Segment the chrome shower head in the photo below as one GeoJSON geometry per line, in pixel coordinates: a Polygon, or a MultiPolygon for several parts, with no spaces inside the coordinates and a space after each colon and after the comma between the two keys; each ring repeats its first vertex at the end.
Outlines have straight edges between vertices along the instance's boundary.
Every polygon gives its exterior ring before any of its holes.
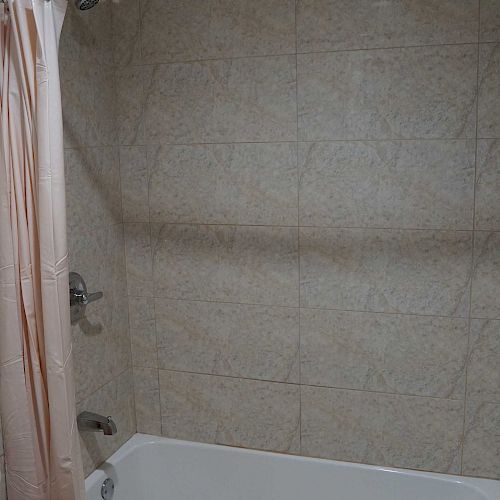
{"type": "Polygon", "coordinates": [[[76,7],[80,10],[87,10],[95,6],[100,1],[98,0],[75,0],[76,7]]]}

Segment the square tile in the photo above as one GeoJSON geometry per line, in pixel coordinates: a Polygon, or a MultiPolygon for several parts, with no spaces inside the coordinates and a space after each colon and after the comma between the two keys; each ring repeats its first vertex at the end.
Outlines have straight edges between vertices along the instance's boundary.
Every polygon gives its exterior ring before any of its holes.
{"type": "Polygon", "coordinates": [[[330,51],[336,50],[446,44],[457,43],[477,43],[478,7],[476,0],[421,0],[417,2],[409,0],[389,0],[382,2],[374,2],[370,0],[352,0],[348,2],[340,0],[298,0],[297,5],[298,52],[330,51]]]}
{"type": "Polygon", "coordinates": [[[210,223],[217,224],[297,225],[297,169],[296,146],[290,143],[254,144],[230,144],[148,147],[148,159],[150,174],[150,190],[151,220],[158,222],[210,223]]]}
{"type": "Polygon", "coordinates": [[[473,138],[475,134],[475,109],[477,65],[477,48],[472,45],[452,45],[444,46],[306,54],[298,55],[298,112],[300,140],[401,139],[473,138]]]}
{"type": "Polygon", "coordinates": [[[298,306],[298,255],[297,228],[249,226],[219,226],[168,224],[163,225],[153,224],[153,266],[154,288],[156,296],[193,300],[210,300],[269,305],[298,306]]]}
{"type": "Polygon", "coordinates": [[[495,44],[480,44],[479,75],[478,108],[478,138],[500,138],[500,43],[495,44]]]}
{"type": "Polygon", "coordinates": [[[132,354],[132,362],[134,367],[155,368],[158,366],[156,325],[154,299],[145,297],[135,297],[129,296],[128,301],[131,348],[132,354]]]}
{"type": "Polygon", "coordinates": [[[160,386],[163,435],[173,438],[284,452],[299,452],[299,406],[300,399],[299,386],[295,385],[204,375],[193,374],[160,370],[160,386]]]}
{"type": "Polygon", "coordinates": [[[469,356],[467,372],[467,396],[469,400],[500,403],[500,320],[478,320],[471,320],[471,327],[469,347],[469,356]]]}
{"type": "Polygon", "coordinates": [[[125,245],[127,277],[127,286],[129,296],[136,296],[151,297],[154,293],[153,285],[152,268],[151,231],[150,225],[146,223],[128,223],[124,225],[125,227],[125,245]]]}
{"type": "Polygon", "coordinates": [[[158,369],[134,367],[133,374],[136,418],[137,424],[137,432],[155,435],[161,435],[160,395],[159,388],[158,369]]]}
{"type": "Polygon", "coordinates": [[[292,141],[296,139],[296,65],[294,56],[277,56],[242,59],[236,59],[168,64],[151,67],[151,73],[144,76],[145,81],[146,103],[144,113],[146,140],[149,144],[166,143],[292,141]]]}
{"type": "Polygon", "coordinates": [[[398,313],[441,315],[464,317],[468,315],[470,270],[472,247],[472,232],[349,229],[300,228],[301,305],[307,307],[317,307],[349,310],[398,313]]]}
{"type": "Polygon", "coordinates": [[[468,404],[466,415],[462,474],[467,475],[485,477],[493,479],[500,479],[500,475],[497,465],[500,459],[500,437],[498,431],[500,424],[500,405],[490,403],[473,401],[468,404]]]}
{"type": "Polygon", "coordinates": [[[372,141],[299,143],[300,205],[300,225],[343,227],[360,227],[438,229],[472,229],[473,218],[475,141],[469,140],[447,141],[372,141]]]}
{"type": "Polygon", "coordinates": [[[500,140],[478,140],[477,147],[477,161],[476,180],[475,203],[475,225],[476,229],[489,230],[500,230],[500,140]]]}
{"type": "Polygon", "coordinates": [[[158,354],[160,368],[166,369],[285,382],[299,382],[299,320],[298,309],[208,302],[197,302],[156,299],[156,320],[158,332],[158,354]]]}
{"type": "Polygon", "coordinates": [[[191,60],[291,53],[295,52],[295,5],[293,0],[255,0],[251,3],[244,0],[221,1],[217,0],[196,0],[188,2],[174,2],[162,0],[141,0],[142,24],[142,54],[144,62],[153,63],[191,60]]]}
{"type": "Polygon", "coordinates": [[[496,0],[480,0],[480,42],[491,42],[500,41],[500,3],[496,0]]]}
{"type": "Polygon", "coordinates": [[[467,319],[442,318],[423,316],[408,316],[388,314],[301,309],[301,384],[413,395],[463,399],[465,386],[465,368],[467,356],[468,324],[467,319]]]}
{"type": "Polygon", "coordinates": [[[445,472],[454,474],[459,473],[463,417],[463,402],[451,400],[388,395],[365,392],[302,386],[302,446],[301,453],[305,455],[370,464],[445,472]]]}
{"type": "Polygon", "coordinates": [[[124,146],[120,148],[120,165],[121,187],[123,218],[124,222],[149,222],[148,183],[147,153],[145,146],[136,146],[126,147],[124,146]]]}
{"type": "Polygon", "coordinates": [[[66,149],[64,153],[66,186],[67,227],[70,234],[74,235],[85,227],[105,227],[122,222],[122,207],[120,193],[120,162],[118,148],[114,147],[86,147],[77,149],[66,149]]]}
{"type": "Polygon", "coordinates": [[[125,146],[138,145],[144,145],[146,142],[144,124],[144,111],[146,95],[144,88],[144,81],[152,72],[152,68],[148,66],[125,66],[116,68],[116,75],[117,125],[118,143],[125,146]]]}
{"type": "Polygon", "coordinates": [[[481,318],[495,318],[500,319],[500,233],[479,231],[475,233],[474,246],[474,270],[472,279],[471,310],[472,317],[481,318]]]}

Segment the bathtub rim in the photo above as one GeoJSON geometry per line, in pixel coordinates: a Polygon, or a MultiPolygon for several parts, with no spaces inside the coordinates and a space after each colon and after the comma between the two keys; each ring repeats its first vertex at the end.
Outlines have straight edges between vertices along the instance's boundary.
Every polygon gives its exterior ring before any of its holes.
{"type": "Polygon", "coordinates": [[[153,444],[177,445],[186,448],[230,451],[237,454],[261,456],[263,454],[297,462],[317,463],[330,464],[353,469],[399,474],[416,478],[426,478],[444,481],[471,487],[487,495],[488,500],[500,499],[500,480],[486,478],[456,475],[450,474],[366,464],[322,458],[312,457],[295,454],[284,453],[225,445],[182,440],[140,433],[134,433],[124,444],[85,479],[85,493],[100,486],[109,475],[106,471],[106,466],[113,468],[125,457],[142,446],[153,444]]]}

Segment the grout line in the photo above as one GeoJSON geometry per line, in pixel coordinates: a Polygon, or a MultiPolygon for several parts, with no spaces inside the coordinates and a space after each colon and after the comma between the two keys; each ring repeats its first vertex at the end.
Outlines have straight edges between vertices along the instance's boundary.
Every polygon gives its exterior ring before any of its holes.
{"type": "Polygon", "coordinates": [[[300,311],[301,301],[300,282],[301,278],[300,259],[300,232],[299,228],[300,224],[300,178],[298,140],[299,138],[299,107],[298,89],[299,85],[298,78],[298,55],[297,57],[298,45],[297,18],[297,6],[298,0],[294,1],[294,18],[295,40],[295,86],[296,136],[295,149],[297,184],[297,260],[298,282],[297,284],[299,312],[298,317],[298,366],[299,388],[299,420],[298,424],[299,428],[299,452],[302,453],[302,393],[301,386],[302,382],[301,353],[301,328],[300,311]]]}
{"type": "MultiPolygon", "coordinates": [[[[304,139],[288,140],[278,139],[265,141],[261,140],[205,141],[202,140],[189,142],[170,142],[167,140],[161,140],[150,143],[136,143],[128,144],[122,143],[118,147],[151,147],[158,146],[163,147],[172,146],[199,146],[222,145],[233,145],[260,144],[264,145],[269,144],[291,144],[302,143],[306,144],[325,143],[388,143],[411,142],[460,142],[475,141],[475,137],[456,137],[419,137],[405,138],[401,137],[373,138],[344,138],[312,139],[304,139]]],[[[77,149],[99,147],[108,147],[107,146],[96,146],[82,146],[78,148],[67,147],[64,149],[77,149]]],[[[498,139],[498,137],[481,137],[478,139],[498,139]]]]}
{"type": "MultiPolygon", "coordinates": [[[[468,319],[468,316],[433,314],[398,312],[393,312],[377,311],[354,309],[343,309],[330,307],[310,306],[299,305],[293,306],[288,306],[276,304],[265,303],[243,302],[217,300],[182,298],[165,295],[144,296],[130,294],[128,298],[146,298],[162,300],[185,302],[195,302],[234,305],[238,305],[254,307],[279,308],[285,309],[298,310],[306,310],[330,311],[351,313],[370,314],[391,315],[395,316],[416,317],[440,318],[449,319],[468,319]]],[[[474,317],[473,319],[477,319],[500,320],[500,318],[490,318],[474,317]]]]}
{"type": "MultiPolygon", "coordinates": [[[[122,156],[119,145],[113,147],[117,147],[118,163],[118,172],[119,180],[120,198],[121,220],[121,227],[123,263],[124,269],[125,290],[128,290],[128,278],[129,274],[127,270],[127,260],[125,236],[124,209],[123,196],[122,164],[122,156]]],[[[127,323],[128,333],[129,355],[132,373],[132,397],[134,404],[134,417],[135,425],[134,432],[137,432],[137,413],[135,383],[135,376],[133,370],[133,355],[131,330],[129,300],[127,300],[126,309],[127,323]]],[[[118,125],[116,122],[116,128],[118,125]]]]}
{"type": "MultiPolygon", "coordinates": [[[[160,220],[126,220],[123,224],[154,224],[164,226],[191,226],[224,227],[239,227],[274,228],[293,229],[297,228],[302,229],[316,229],[339,230],[389,231],[398,232],[430,232],[453,233],[472,233],[474,229],[430,228],[402,227],[359,226],[339,226],[303,225],[269,224],[231,223],[184,222],[167,222],[160,220]]],[[[476,229],[476,232],[494,233],[500,232],[500,230],[476,229]]]]}
{"type": "Polygon", "coordinates": [[[410,45],[388,46],[383,46],[359,48],[344,49],[322,50],[318,50],[298,52],[299,55],[320,54],[336,53],[353,52],[358,52],[390,50],[400,50],[420,48],[448,47],[461,46],[471,46],[476,45],[480,42],[457,42],[453,43],[441,43],[419,44],[410,45]]]}
{"type": "MultiPolygon", "coordinates": [[[[441,142],[476,141],[475,137],[446,137],[436,138],[430,137],[402,138],[398,137],[394,138],[364,138],[316,139],[283,140],[255,141],[250,140],[230,141],[208,142],[201,141],[193,142],[174,142],[162,141],[151,143],[144,143],[140,142],[132,143],[121,143],[118,145],[84,145],[77,147],[65,146],[63,150],[72,150],[91,149],[121,147],[151,147],[158,146],[163,147],[172,146],[198,146],[221,145],[231,145],[260,144],[264,145],[273,144],[290,144],[341,143],[381,143],[414,142],[441,142]]],[[[499,136],[478,136],[477,140],[500,140],[499,136]]]]}
{"type": "MultiPolygon", "coordinates": [[[[303,305],[299,306],[286,306],[277,304],[249,302],[236,302],[220,300],[199,299],[189,298],[183,298],[161,295],[145,296],[143,295],[129,294],[128,297],[133,298],[142,298],[173,301],[188,302],[195,302],[246,306],[255,307],[278,308],[296,310],[311,310],[366,314],[392,315],[396,316],[451,319],[462,320],[467,320],[468,316],[451,315],[423,313],[397,312],[378,311],[357,309],[345,309],[331,307],[303,305]]],[[[496,321],[500,321],[500,317],[471,316],[470,320],[496,321]]]]}
{"type": "MultiPolygon", "coordinates": [[[[159,358],[158,332],[157,323],[156,299],[153,297],[147,299],[151,300],[153,305],[154,321],[155,337],[156,369],[158,389],[158,398],[160,426],[160,435],[164,435],[163,428],[163,422],[160,387],[159,358]]],[[[149,155],[147,148],[146,147],[145,155],[147,183],[148,213],[149,220],[151,220],[150,186],[149,155]]],[[[151,268],[151,285],[154,286],[153,273],[153,227],[152,223],[149,223],[149,244],[151,268]]],[[[142,97],[144,101],[144,95],[142,97]]]]}
{"type": "MultiPolygon", "coordinates": [[[[472,238],[472,243],[470,271],[468,324],[467,347],[465,368],[464,401],[461,444],[460,467],[460,473],[463,474],[464,462],[463,464],[466,433],[466,422],[468,395],[468,372],[471,336],[472,312],[472,295],[474,271],[476,223],[476,188],[477,172],[478,152],[479,106],[479,81],[480,59],[480,46],[478,42],[477,50],[476,73],[476,98],[475,121],[475,147],[474,170],[473,199],[473,214],[472,225],[473,229],[472,238]]],[[[481,2],[478,0],[478,28],[477,35],[479,43],[481,26],[480,27],[481,2]]]]}
{"type": "Polygon", "coordinates": [[[156,370],[158,389],[159,420],[160,426],[160,434],[163,435],[163,425],[162,410],[161,399],[160,384],[159,355],[158,334],[157,323],[156,304],[156,300],[151,299],[153,304],[154,322],[155,334],[155,341],[156,363],[156,368],[152,368],[156,370]]]}
{"type": "Polygon", "coordinates": [[[462,398],[439,397],[437,396],[411,394],[362,389],[316,384],[273,380],[269,379],[245,377],[241,376],[220,374],[187,370],[164,368],[159,368],[158,371],[164,371],[174,373],[179,373],[204,376],[207,377],[214,377],[241,380],[284,385],[298,387],[309,387],[323,389],[330,389],[338,391],[347,391],[354,392],[375,394],[399,397],[425,399],[430,399],[444,401],[464,402],[462,398]]]}
{"type": "Polygon", "coordinates": [[[384,46],[364,48],[340,49],[322,50],[298,51],[297,45],[294,52],[290,52],[286,51],[277,53],[231,56],[226,56],[172,60],[156,61],[129,65],[135,67],[158,66],[181,64],[189,64],[209,62],[226,61],[252,59],[287,57],[291,57],[300,55],[331,54],[357,52],[403,50],[407,49],[430,48],[472,46],[476,45],[480,42],[456,42],[458,43],[424,44],[419,44],[402,46],[384,46]]]}

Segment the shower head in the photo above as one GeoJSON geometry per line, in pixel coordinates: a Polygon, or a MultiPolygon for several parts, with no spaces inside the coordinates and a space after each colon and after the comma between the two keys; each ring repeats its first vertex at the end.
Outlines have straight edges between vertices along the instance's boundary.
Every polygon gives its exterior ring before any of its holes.
{"type": "Polygon", "coordinates": [[[95,6],[100,1],[98,0],[75,0],[76,7],[80,10],[87,10],[95,6]]]}

